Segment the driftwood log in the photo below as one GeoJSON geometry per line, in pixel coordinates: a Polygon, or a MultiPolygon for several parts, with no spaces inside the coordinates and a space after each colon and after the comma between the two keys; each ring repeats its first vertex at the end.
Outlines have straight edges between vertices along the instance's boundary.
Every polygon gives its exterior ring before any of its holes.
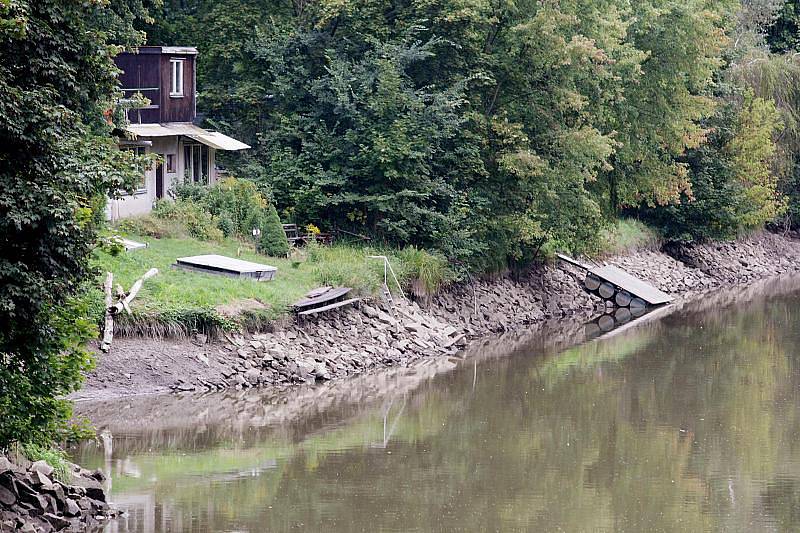
{"type": "Polygon", "coordinates": [[[130,314],[131,312],[129,305],[139,292],[145,280],[146,280],[158,274],[158,269],[153,268],[148,271],[139,279],[135,282],[125,297],[121,299],[114,305],[107,308],[112,315],[120,314],[123,310],[130,314]]]}
{"type": "Polygon", "coordinates": [[[113,273],[109,272],[108,271],[104,285],[106,311],[105,316],[104,332],[101,344],[101,351],[108,352],[110,348],[113,337],[114,323],[113,314],[111,313],[112,299],[113,273]]]}
{"type": "Polygon", "coordinates": [[[114,305],[112,292],[113,288],[113,273],[108,272],[104,283],[105,303],[106,308],[104,330],[100,348],[102,352],[107,353],[110,349],[113,340],[114,328],[114,316],[125,310],[130,314],[131,312],[129,305],[139,292],[145,280],[156,275],[159,270],[152,268],[133,284],[130,291],[126,294],[118,284],[117,289],[118,302],[114,305]]]}

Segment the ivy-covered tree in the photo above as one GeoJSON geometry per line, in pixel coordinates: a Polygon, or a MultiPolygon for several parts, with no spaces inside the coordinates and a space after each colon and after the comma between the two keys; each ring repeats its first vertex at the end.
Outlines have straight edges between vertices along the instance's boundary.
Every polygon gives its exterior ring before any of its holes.
{"type": "Polygon", "coordinates": [[[113,55],[120,49],[111,42],[133,42],[139,35],[130,27],[132,13],[142,14],[140,1],[18,0],[0,2],[0,414],[0,450],[15,441],[47,443],[65,429],[70,416],[70,405],[63,397],[78,388],[82,371],[91,363],[84,346],[93,325],[85,319],[88,305],[79,298],[85,282],[91,278],[88,262],[107,193],[132,186],[137,172],[130,155],[116,149],[104,113],[113,107],[117,86],[113,55]]]}

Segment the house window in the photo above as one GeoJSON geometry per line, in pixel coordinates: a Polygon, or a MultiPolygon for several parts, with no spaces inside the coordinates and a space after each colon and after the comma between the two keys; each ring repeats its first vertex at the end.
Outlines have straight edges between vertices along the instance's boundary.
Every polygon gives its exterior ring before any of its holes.
{"type": "Polygon", "coordinates": [[[209,182],[209,151],[207,146],[199,144],[184,145],[184,163],[186,183],[195,183],[207,185],[209,182]]]}
{"type": "Polygon", "coordinates": [[[171,71],[171,76],[170,97],[184,97],[184,59],[170,59],[171,71]]]}
{"type": "Polygon", "coordinates": [[[175,173],[176,171],[175,161],[176,159],[175,154],[167,154],[166,157],[166,172],[169,173],[175,173]]]}
{"type": "MultiPolygon", "coordinates": [[[[147,191],[147,184],[146,180],[147,178],[146,171],[147,169],[143,164],[141,168],[141,173],[136,184],[134,194],[143,193],[147,191]]],[[[136,157],[143,157],[146,153],[146,148],[143,146],[128,146],[121,149],[129,151],[136,157]]],[[[122,194],[128,194],[127,192],[122,194]]]]}

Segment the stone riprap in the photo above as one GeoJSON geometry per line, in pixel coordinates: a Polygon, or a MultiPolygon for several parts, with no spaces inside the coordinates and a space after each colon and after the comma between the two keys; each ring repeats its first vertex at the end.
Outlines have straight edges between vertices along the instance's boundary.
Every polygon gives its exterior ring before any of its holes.
{"type": "Polygon", "coordinates": [[[110,518],[116,517],[116,511],[109,506],[102,483],[106,479],[101,471],[91,472],[71,464],[70,480],[64,483],[54,477],[53,468],[44,461],[30,462],[23,460],[15,463],[0,454],[0,531],[42,532],[65,531],[102,531],[110,518]]]}
{"type": "MultiPolygon", "coordinates": [[[[329,380],[363,373],[371,368],[406,365],[425,356],[452,355],[467,343],[467,336],[461,329],[442,322],[422,310],[417,303],[399,302],[392,308],[380,303],[363,303],[357,307],[347,308],[331,314],[314,316],[282,331],[228,336],[224,342],[216,344],[216,352],[206,356],[225,369],[217,376],[190,376],[179,378],[169,387],[175,391],[201,391],[270,386],[283,386],[329,380]]],[[[202,337],[194,340],[202,342],[206,339],[202,337]]]]}
{"type": "MultiPolygon", "coordinates": [[[[110,353],[99,358],[97,369],[90,374],[79,397],[91,398],[171,391],[179,392],[266,387],[284,388],[362,374],[372,369],[408,365],[422,358],[453,354],[470,340],[493,334],[523,330],[547,320],[585,321],[603,311],[603,303],[583,290],[584,271],[563,263],[535,268],[521,276],[477,280],[452,286],[423,304],[397,299],[395,310],[378,300],[303,319],[272,324],[272,331],[236,335],[214,342],[201,335],[189,340],[119,339],[110,353]]],[[[732,242],[697,245],[670,245],[659,251],[638,251],[597,262],[614,264],[680,300],[715,288],[732,286],[800,270],[800,240],[765,232],[732,242]]]]}

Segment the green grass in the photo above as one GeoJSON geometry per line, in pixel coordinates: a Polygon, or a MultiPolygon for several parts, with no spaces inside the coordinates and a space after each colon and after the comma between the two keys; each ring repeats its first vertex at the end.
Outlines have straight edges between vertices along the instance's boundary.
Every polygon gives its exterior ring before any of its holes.
{"type": "Polygon", "coordinates": [[[16,445],[12,450],[12,459],[19,463],[19,457],[22,456],[33,462],[42,460],[49,464],[53,469],[53,478],[64,483],[69,483],[71,479],[71,470],[65,452],[57,448],[41,446],[32,443],[21,445],[16,445]]]}
{"type": "MultiPolygon", "coordinates": [[[[157,238],[134,234],[125,234],[128,238],[149,244],[147,248],[125,252],[115,255],[99,250],[95,253],[95,264],[101,271],[99,286],[108,270],[114,274],[114,286],[121,285],[126,290],[151,267],[159,268],[159,274],[146,282],[132,305],[133,316],[121,315],[116,326],[124,335],[179,336],[199,331],[215,335],[222,331],[263,324],[286,316],[292,303],[300,299],[313,288],[324,285],[352,287],[356,295],[364,297],[378,296],[383,281],[384,271],[382,261],[369,259],[367,255],[387,255],[402,284],[408,286],[420,277],[420,265],[426,266],[432,262],[439,264],[442,280],[446,277],[447,265],[418,258],[422,251],[412,254],[417,260],[405,263],[394,254],[369,248],[338,245],[328,247],[312,246],[291,259],[268,257],[256,253],[251,245],[228,239],[219,242],[201,241],[190,238],[157,238]],[[174,269],[175,258],[202,254],[219,254],[272,265],[279,268],[274,281],[258,282],[174,269]]],[[[439,288],[443,282],[430,281],[436,274],[425,271],[426,280],[424,285],[439,288]]]]}
{"type": "Polygon", "coordinates": [[[616,255],[624,253],[628,253],[640,250],[654,250],[660,247],[662,240],[660,235],[653,229],[636,219],[619,219],[611,228],[604,230],[601,236],[603,253],[610,255],[616,255]]]}

